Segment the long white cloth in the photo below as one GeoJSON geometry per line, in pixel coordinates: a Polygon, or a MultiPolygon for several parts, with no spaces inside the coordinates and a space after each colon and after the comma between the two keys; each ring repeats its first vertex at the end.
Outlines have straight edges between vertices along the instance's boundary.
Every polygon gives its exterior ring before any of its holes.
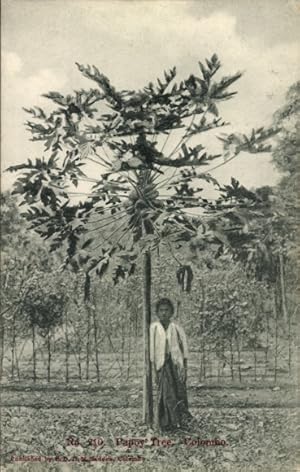
{"type": "Polygon", "coordinates": [[[183,372],[184,361],[188,356],[188,351],[186,337],[183,329],[172,321],[166,331],[159,321],[151,323],[150,330],[150,360],[154,365],[156,370],[159,370],[165,363],[166,341],[168,341],[168,345],[172,360],[173,360],[174,364],[178,366],[180,372],[183,372]]]}

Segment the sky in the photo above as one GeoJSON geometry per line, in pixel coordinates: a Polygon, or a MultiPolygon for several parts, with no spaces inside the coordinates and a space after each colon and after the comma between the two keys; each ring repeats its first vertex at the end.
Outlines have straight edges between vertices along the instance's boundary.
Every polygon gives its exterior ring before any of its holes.
{"type": "MultiPolygon", "coordinates": [[[[179,78],[187,77],[192,73],[198,73],[198,62],[217,54],[222,62],[224,76],[239,70],[244,74],[234,88],[239,93],[222,107],[222,116],[231,123],[231,130],[250,131],[254,127],[271,125],[273,113],[283,104],[286,91],[299,78],[300,0],[172,0],[122,1],[98,0],[2,0],[2,42],[1,53],[2,73],[1,96],[1,141],[2,169],[30,158],[41,157],[42,150],[37,144],[29,141],[30,137],[24,126],[26,115],[21,107],[47,106],[47,102],[40,94],[55,90],[64,93],[84,87],[94,87],[93,83],[82,77],[74,63],[94,64],[106,75],[117,88],[139,88],[161,76],[163,71],[176,65],[179,78]]],[[[243,155],[215,171],[214,176],[225,183],[233,176],[249,187],[276,184],[280,176],[273,165],[269,154],[256,155],[243,155]]],[[[1,173],[2,191],[11,187],[15,175],[1,173]]]]}

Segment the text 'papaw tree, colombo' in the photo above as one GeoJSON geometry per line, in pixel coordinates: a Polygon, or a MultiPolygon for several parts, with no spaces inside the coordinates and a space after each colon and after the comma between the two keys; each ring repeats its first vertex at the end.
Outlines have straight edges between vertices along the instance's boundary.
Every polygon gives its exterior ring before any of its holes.
{"type": "Polygon", "coordinates": [[[164,78],[139,90],[117,90],[96,67],[77,65],[80,72],[95,83],[98,88],[77,91],[65,96],[55,91],[43,95],[57,106],[50,113],[37,107],[27,110],[31,117],[27,124],[33,140],[45,142],[44,157],[10,168],[14,171],[22,171],[15,184],[15,192],[21,194],[27,207],[26,215],[35,229],[44,237],[50,239],[52,250],[66,245],[67,261],[75,268],[83,267],[87,275],[86,291],[88,295],[89,277],[94,273],[101,276],[110,271],[115,281],[133,273],[138,257],[143,256],[144,278],[143,290],[144,304],[144,350],[145,360],[143,418],[149,425],[152,421],[152,386],[149,355],[149,327],[151,316],[151,250],[161,243],[175,248],[194,239],[201,245],[215,243],[216,248],[225,245],[220,225],[210,225],[205,211],[214,212],[215,203],[201,196],[201,182],[220,188],[218,183],[208,172],[230,160],[245,150],[251,153],[268,151],[271,147],[264,142],[274,134],[275,130],[254,129],[250,136],[237,134],[221,135],[223,150],[213,155],[198,141],[201,135],[228,124],[219,116],[218,104],[233,97],[236,93],[229,88],[241,77],[240,73],[218,79],[214,79],[221,65],[215,53],[205,64],[199,63],[200,75],[193,75],[175,84],[176,68],[164,73],[164,78]],[[224,157],[222,162],[205,171],[207,165],[216,159],[224,157]],[[198,208],[199,218],[189,214],[191,208],[198,208]],[[74,200],[74,196],[82,196],[80,202],[74,200]]]}

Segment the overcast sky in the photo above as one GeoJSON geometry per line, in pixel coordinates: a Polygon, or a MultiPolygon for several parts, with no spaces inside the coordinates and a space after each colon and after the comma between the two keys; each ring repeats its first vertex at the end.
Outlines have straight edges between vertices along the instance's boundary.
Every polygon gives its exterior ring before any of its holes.
{"type": "MultiPolygon", "coordinates": [[[[176,1],[150,0],[146,1],[76,0],[2,0],[2,168],[39,156],[40,151],[36,144],[28,141],[29,135],[23,124],[27,116],[21,108],[36,105],[44,106],[45,102],[39,95],[51,90],[66,92],[95,85],[82,77],[75,66],[75,62],[94,64],[109,77],[114,84],[122,89],[140,87],[162,75],[163,70],[176,65],[180,79],[198,70],[198,61],[217,53],[223,65],[224,74],[233,73],[240,69],[245,74],[235,87],[238,93],[235,99],[228,102],[222,108],[223,117],[238,131],[271,124],[274,111],[283,103],[286,90],[299,78],[300,0],[218,0],[176,1]]],[[[270,156],[242,156],[213,174],[225,182],[233,175],[248,186],[277,183],[278,175],[270,161],[270,156]]],[[[9,188],[13,177],[5,173],[2,177],[2,189],[9,188]]]]}

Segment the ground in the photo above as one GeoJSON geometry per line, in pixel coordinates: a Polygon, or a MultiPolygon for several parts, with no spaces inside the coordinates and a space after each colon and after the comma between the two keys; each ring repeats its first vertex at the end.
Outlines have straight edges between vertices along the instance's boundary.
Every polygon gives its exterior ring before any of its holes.
{"type": "Polygon", "coordinates": [[[197,421],[190,431],[179,431],[167,437],[154,429],[150,430],[141,423],[141,394],[139,385],[121,386],[113,388],[91,384],[69,386],[57,385],[38,385],[33,391],[32,386],[7,385],[2,387],[2,471],[58,471],[65,472],[98,469],[108,471],[128,470],[157,471],[202,471],[215,472],[232,471],[293,472],[297,470],[297,434],[298,430],[295,389],[288,385],[274,386],[245,385],[222,387],[215,385],[193,387],[189,392],[191,411],[197,421]],[[128,447],[128,439],[139,438],[137,446],[128,447]],[[169,438],[169,446],[161,440],[169,438]]]}

